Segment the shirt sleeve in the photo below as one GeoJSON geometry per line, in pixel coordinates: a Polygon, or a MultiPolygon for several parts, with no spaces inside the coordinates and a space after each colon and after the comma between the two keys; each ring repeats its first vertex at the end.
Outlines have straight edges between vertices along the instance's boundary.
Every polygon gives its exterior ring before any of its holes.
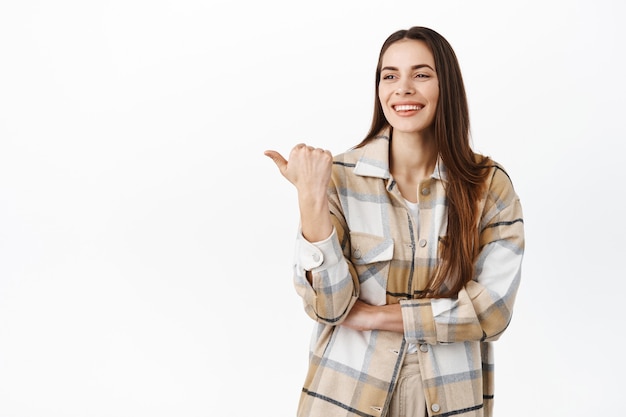
{"type": "Polygon", "coordinates": [[[479,241],[481,249],[475,267],[475,277],[463,287],[455,298],[401,300],[405,338],[412,343],[449,343],[467,341],[489,341],[496,340],[508,326],[512,317],[514,301],[520,283],[524,244],[523,216],[520,202],[506,173],[498,167],[494,171],[487,195],[481,219],[479,241]]]}
{"type": "Polygon", "coordinates": [[[310,317],[317,321],[335,325],[340,323],[356,300],[357,294],[349,264],[344,258],[337,234],[337,230],[334,226],[332,234],[324,241],[312,243],[306,240],[300,230],[296,240],[294,268],[294,284],[297,292],[303,300],[305,310],[310,317]],[[311,281],[307,280],[307,271],[310,275],[311,281]]]}

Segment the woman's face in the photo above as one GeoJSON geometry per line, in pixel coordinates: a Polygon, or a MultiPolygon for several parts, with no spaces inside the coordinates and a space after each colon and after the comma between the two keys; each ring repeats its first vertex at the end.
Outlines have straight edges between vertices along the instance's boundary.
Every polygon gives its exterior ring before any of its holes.
{"type": "Polygon", "coordinates": [[[384,115],[395,131],[410,133],[425,133],[432,125],[436,111],[439,94],[439,87],[433,55],[424,41],[404,39],[391,45],[385,52],[382,58],[381,72],[378,89],[378,93],[384,115]]]}

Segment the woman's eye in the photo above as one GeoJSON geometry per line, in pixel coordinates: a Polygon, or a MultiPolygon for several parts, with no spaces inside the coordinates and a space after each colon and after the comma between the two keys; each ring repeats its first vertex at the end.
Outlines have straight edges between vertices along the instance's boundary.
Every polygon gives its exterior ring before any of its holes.
{"type": "Polygon", "coordinates": [[[415,78],[425,79],[430,77],[426,74],[420,73],[418,74],[417,75],[416,73],[415,78]]]}
{"type": "Polygon", "coordinates": [[[387,74],[382,77],[383,80],[388,80],[393,79],[396,77],[392,74],[387,74]]]}

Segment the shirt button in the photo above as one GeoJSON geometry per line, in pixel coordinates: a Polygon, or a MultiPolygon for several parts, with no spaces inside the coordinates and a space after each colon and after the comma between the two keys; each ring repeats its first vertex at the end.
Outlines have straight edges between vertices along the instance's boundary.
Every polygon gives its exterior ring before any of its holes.
{"type": "Polygon", "coordinates": [[[419,242],[420,247],[425,247],[427,244],[427,240],[423,239],[422,238],[419,242]]]}
{"type": "Polygon", "coordinates": [[[436,403],[435,403],[431,405],[431,410],[436,413],[440,411],[440,405],[436,403]]]}
{"type": "Polygon", "coordinates": [[[419,347],[420,351],[424,352],[428,352],[428,345],[426,344],[421,344],[419,347]]]}
{"type": "Polygon", "coordinates": [[[312,257],[314,262],[318,262],[320,259],[320,255],[318,253],[314,253],[313,255],[312,253],[312,257]]]}
{"type": "Polygon", "coordinates": [[[353,253],[354,258],[356,259],[360,259],[362,255],[360,250],[359,249],[355,249],[353,253]]]}
{"type": "Polygon", "coordinates": [[[421,190],[422,195],[426,196],[430,194],[430,188],[426,187],[421,190]]]}

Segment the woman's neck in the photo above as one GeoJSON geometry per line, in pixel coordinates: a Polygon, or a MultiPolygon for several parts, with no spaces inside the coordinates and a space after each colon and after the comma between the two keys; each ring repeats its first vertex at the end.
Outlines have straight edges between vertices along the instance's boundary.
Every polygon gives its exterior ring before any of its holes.
{"type": "Polygon", "coordinates": [[[401,132],[393,132],[390,147],[390,169],[392,176],[396,179],[402,178],[411,182],[418,183],[431,175],[436,165],[438,152],[433,137],[416,134],[409,134],[401,132]]]}

